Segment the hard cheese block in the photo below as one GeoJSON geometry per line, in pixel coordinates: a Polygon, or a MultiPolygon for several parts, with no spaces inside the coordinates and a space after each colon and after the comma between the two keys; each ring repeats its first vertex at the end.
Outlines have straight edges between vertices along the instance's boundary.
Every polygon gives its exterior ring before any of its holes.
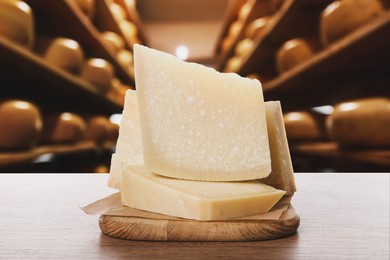
{"type": "Polygon", "coordinates": [[[122,180],[121,197],[123,205],[139,209],[167,215],[204,221],[213,220],[223,220],[264,213],[268,212],[283,196],[286,192],[274,188],[256,181],[232,182],[214,182],[194,181],[174,179],[154,174],[147,170],[142,166],[133,166],[127,168],[123,171],[122,180]]]}
{"type": "Polygon", "coordinates": [[[265,103],[266,118],[267,124],[271,156],[272,168],[270,175],[266,178],[260,181],[275,188],[285,190],[287,195],[292,195],[296,190],[294,175],[285,129],[283,120],[283,116],[280,101],[270,101],[265,103]]]}
{"type": "Polygon", "coordinates": [[[262,89],[259,81],[241,77],[235,74],[228,74],[220,73],[210,68],[197,64],[184,62],[171,55],[147,48],[139,45],[135,45],[135,65],[137,93],[140,116],[145,164],[148,169],[161,175],[182,179],[216,181],[232,181],[256,179],[267,177],[271,169],[270,155],[262,89]]]}
{"type": "Polygon", "coordinates": [[[108,182],[108,186],[113,188],[120,189],[121,178],[122,174],[122,168],[131,165],[138,165],[143,164],[143,155],[141,135],[139,120],[136,94],[134,90],[127,90],[125,98],[125,105],[120,124],[119,136],[117,142],[116,153],[112,157],[110,173],[108,182]]]}

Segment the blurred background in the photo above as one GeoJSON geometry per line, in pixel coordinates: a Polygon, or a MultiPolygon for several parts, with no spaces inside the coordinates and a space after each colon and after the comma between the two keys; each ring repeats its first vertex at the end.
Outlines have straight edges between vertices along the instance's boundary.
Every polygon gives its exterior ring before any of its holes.
{"type": "Polygon", "coordinates": [[[294,169],[298,172],[390,172],[390,0],[190,0],[60,0],[56,1],[34,0],[0,0],[0,172],[75,172],[108,173],[111,157],[115,149],[126,90],[135,88],[132,44],[138,43],[173,54],[182,59],[203,64],[225,72],[234,72],[247,77],[259,79],[263,86],[265,100],[281,100],[294,169]]]}

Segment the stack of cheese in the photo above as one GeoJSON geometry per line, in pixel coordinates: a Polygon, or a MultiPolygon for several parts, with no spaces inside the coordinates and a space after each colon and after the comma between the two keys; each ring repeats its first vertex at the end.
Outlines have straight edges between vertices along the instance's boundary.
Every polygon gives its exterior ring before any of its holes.
{"type": "Polygon", "coordinates": [[[283,119],[279,102],[264,102],[260,81],[241,77],[232,73],[224,74],[198,64],[184,62],[170,55],[135,44],[135,66],[137,91],[127,91],[116,152],[113,156],[109,181],[109,186],[120,189],[123,205],[162,214],[199,220],[218,220],[235,218],[268,212],[285,194],[293,194],[295,190],[293,172],[283,123],[283,119]]]}

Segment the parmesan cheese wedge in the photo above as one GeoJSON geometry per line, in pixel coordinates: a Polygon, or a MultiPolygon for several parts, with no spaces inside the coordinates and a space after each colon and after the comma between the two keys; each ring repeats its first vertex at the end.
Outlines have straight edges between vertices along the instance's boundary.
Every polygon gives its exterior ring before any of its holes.
{"type": "Polygon", "coordinates": [[[265,106],[269,141],[270,146],[272,170],[268,177],[259,181],[275,188],[285,190],[287,195],[292,195],[296,190],[294,177],[294,173],[285,130],[282,111],[280,101],[271,101],[265,102],[265,106]]]}
{"type": "Polygon", "coordinates": [[[182,180],[169,178],[152,173],[141,166],[134,166],[123,169],[121,195],[121,199],[123,205],[147,211],[184,218],[206,221],[213,220],[223,220],[264,213],[268,212],[283,196],[286,192],[255,181],[231,182],[209,182],[182,180]]]}
{"type": "Polygon", "coordinates": [[[179,179],[214,181],[233,181],[257,179],[267,177],[271,170],[270,155],[262,89],[259,81],[241,77],[232,73],[220,73],[210,68],[194,63],[186,63],[171,55],[139,45],[134,45],[134,53],[137,94],[145,165],[147,169],[158,174],[179,179]]]}
{"type": "Polygon", "coordinates": [[[141,135],[139,123],[137,100],[136,94],[134,90],[127,90],[125,97],[125,104],[120,124],[119,135],[116,148],[116,153],[112,157],[108,186],[116,189],[120,189],[122,171],[123,167],[131,165],[143,165],[143,153],[141,135]]]}

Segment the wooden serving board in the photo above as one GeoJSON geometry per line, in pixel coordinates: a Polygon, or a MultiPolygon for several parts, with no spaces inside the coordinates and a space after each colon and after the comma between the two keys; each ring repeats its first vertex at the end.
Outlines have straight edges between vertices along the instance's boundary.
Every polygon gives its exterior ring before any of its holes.
{"type": "Polygon", "coordinates": [[[158,241],[245,241],[268,240],[284,237],[295,233],[300,223],[300,219],[291,205],[289,205],[288,209],[284,211],[279,220],[237,220],[215,221],[198,221],[186,219],[174,219],[170,220],[164,219],[152,219],[136,217],[111,216],[103,215],[100,217],[99,224],[103,233],[112,237],[131,240],[158,241]]]}

